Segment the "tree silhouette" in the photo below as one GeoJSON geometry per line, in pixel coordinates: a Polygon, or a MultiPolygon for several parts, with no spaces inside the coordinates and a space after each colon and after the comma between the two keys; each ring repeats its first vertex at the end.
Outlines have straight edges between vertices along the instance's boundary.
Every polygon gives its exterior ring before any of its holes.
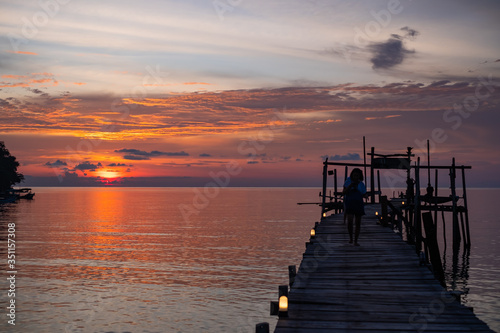
{"type": "Polygon", "coordinates": [[[10,154],[3,141],[0,141],[0,192],[5,191],[11,188],[11,186],[22,181],[24,178],[24,176],[16,171],[19,166],[19,163],[17,162],[15,157],[10,154]]]}

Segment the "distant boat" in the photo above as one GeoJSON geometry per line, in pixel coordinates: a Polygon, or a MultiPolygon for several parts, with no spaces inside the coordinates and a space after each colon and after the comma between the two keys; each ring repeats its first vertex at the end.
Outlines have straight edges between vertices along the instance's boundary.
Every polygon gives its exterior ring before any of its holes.
{"type": "Polygon", "coordinates": [[[23,199],[32,200],[35,194],[36,193],[33,193],[31,188],[22,188],[18,189],[12,189],[11,192],[16,199],[23,199]]]}

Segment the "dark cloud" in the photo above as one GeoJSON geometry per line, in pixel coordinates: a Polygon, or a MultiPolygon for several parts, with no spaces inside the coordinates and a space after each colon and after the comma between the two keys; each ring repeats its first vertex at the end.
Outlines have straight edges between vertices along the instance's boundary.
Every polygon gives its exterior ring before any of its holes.
{"type": "Polygon", "coordinates": [[[102,165],[100,162],[96,164],[93,164],[87,161],[84,162],[79,164],[74,167],[75,170],[86,171],[94,171],[97,169],[102,167],[102,165]]]}
{"type": "Polygon", "coordinates": [[[150,160],[150,158],[146,156],[127,155],[124,155],[123,158],[127,160],[150,160]]]}
{"type": "Polygon", "coordinates": [[[179,152],[168,152],[156,151],[156,150],[149,152],[136,149],[121,149],[119,150],[115,150],[115,152],[120,153],[124,153],[128,154],[124,156],[125,159],[134,160],[148,160],[152,157],[166,156],[171,157],[185,156],[189,156],[189,154],[183,151],[179,152]]]}
{"type": "Polygon", "coordinates": [[[402,36],[397,34],[392,34],[390,38],[385,42],[375,43],[369,46],[373,56],[370,60],[373,65],[373,69],[389,69],[397,65],[401,64],[408,55],[415,52],[406,48],[404,44],[404,39],[414,40],[419,33],[415,30],[408,27],[404,27],[400,29],[406,33],[402,36]]]}
{"type": "Polygon", "coordinates": [[[11,105],[7,99],[1,99],[0,97],[0,107],[5,108],[10,107],[11,105]]]}
{"type": "Polygon", "coordinates": [[[419,32],[415,30],[410,28],[407,26],[404,27],[400,29],[405,32],[407,33],[403,36],[406,38],[411,39],[409,40],[414,40],[419,34],[419,32]]]}
{"type": "Polygon", "coordinates": [[[405,57],[409,51],[404,48],[403,43],[400,39],[391,38],[385,42],[374,44],[371,47],[374,56],[370,60],[372,63],[374,69],[386,69],[391,68],[402,63],[405,57]]]}
{"type": "Polygon", "coordinates": [[[41,90],[36,88],[26,88],[30,91],[35,94],[43,94],[45,93],[41,90]]]}
{"type": "Polygon", "coordinates": [[[56,168],[58,167],[67,166],[67,163],[58,159],[54,162],[48,162],[44,164],[45,166],[52,167],[56,167],[56,168]]]}
{"type": "Polygon", "coordinates": [[[112,164],[108,164],[107,166],[112,167],[124,167],[131,166],[133,165],[129,165],[122,163],[110,163],[112,164]]]}
{"type": "Polygon", "coordinates": [[[336,155],[332,156],[324,155],[320,157],[324,160],[327,158],[331,161],[350,161],[361,160],[361,158],[359,154],[357,153],[349,153],[345,155],[336,155]]]}
{"type": "Polygon", "coordinates": [[[428,87],[438,87],[447,85],[447,84],[451,82],[448,80],[442,80],[438,81],[435,81],[428,85],[428,87]]]}
{"type": "Polygon", "coordinates": [[[199,154],[199,157],[211,157],[211,155],[207,153],[203,153],[199,154]]]}

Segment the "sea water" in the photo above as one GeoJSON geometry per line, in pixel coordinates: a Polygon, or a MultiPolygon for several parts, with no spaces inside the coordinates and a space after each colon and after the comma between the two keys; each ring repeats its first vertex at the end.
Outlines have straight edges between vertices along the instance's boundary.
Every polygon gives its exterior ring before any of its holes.
{"type": "MultiPolygon", "coordinates": [[[[203,189],[185,188],[36,188],[35,200],[0,205],[0,225],[1,229],[0,258],[2,281],[0,285],[0,331],[11,332],[253,332],[258,322],[270,322],[272,330],[278,319],[269,315],[269,302],[277,300],[278,286],[288,283],[288,265],[299,265],[311,228],[321,213],[317,205],[297,205],[298,202],[319,202],[317,188],[223,188],[204,194],[203,189]],[[7,256],[9,251],[7,239],[9,233],[15,233],[15,273],[11,274],[7,256]],[[8,305],[15,299],[15,326],[10,322],[8,305]],[[15,296],[9,295],[11,283],[6,279],[15,274],[15,296]]],[[[494,205],[500,190],[473,189],[468,191],[472,247],[469,255],[463,255],[453,264],[449,239],[446,252],[440,239],[449,288],[464,291],[463,303],[474,308],[474,312],[494,330],[500,330],[500,289],[497,284],[500,279],[500,238],[498,230],[500,220],[494,205]]]]}

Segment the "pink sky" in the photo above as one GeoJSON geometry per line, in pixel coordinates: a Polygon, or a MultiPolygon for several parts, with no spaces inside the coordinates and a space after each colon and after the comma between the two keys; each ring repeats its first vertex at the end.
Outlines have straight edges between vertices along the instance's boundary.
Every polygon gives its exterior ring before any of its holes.
{"type": "Polygon", "coordinates": [[[0,138],[21,163],[20,171],[28,177],[25,185],[91,185],[117,182],[123,185],[202,186],[232,165],[239,168],[230,178],[229,186],[318,186],[321,181],[321,164],[326,155],[335,160],[362,162],[362,136],[381,153],[402,153],[410,145],[426,164],[424,147],[427,139],[431,141],[433,163],[448,165],[455,156],[458,164],[471,165],[469,186],[500,186],[499,130],[500,53],[498,41],[498,16],[500,7],[496,1],[442,1],[439,5],[406,1],[292,1],[286,5],[279,1],[233,3],[231,10],[221,11],[209,2],[189,1],[182,4],[169,1],[143,6],[131,1],[113,2],[57,2],[51,8],[28,2],[6,1],[3,10],[5,23],[0,44],[0,138]]]}

